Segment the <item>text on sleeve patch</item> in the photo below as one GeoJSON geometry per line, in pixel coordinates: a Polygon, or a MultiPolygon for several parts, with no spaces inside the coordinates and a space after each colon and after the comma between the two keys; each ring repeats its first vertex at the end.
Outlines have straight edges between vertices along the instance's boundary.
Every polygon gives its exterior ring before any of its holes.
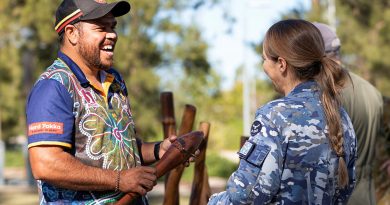
{"type": "Polygon", "coordinates": [[[37,123],[32,123],[28,125],[28,136],[30,136],[36,134],[43,134],[41,133],[50,134],[63,134],[64,132],[64,130],[63,123],[57,122],[35,122],[37,123]]]}

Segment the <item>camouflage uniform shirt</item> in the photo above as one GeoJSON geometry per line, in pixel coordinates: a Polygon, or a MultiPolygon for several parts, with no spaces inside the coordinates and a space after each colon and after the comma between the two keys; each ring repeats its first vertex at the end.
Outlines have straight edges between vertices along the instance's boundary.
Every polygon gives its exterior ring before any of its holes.
{"type": "Polygon", "coordinates": [[[238,153],[240,158],[239,168],[229,178],[226,191],[213,195],[210,199],[209,204],[305,204],[342,204],[346,203],[354,187],[355,183],[356,139],[350,119],[344,110],[340,109],[344,134],[344,158],[347,166],[349,177],[349,185],[345,188],[338,187],[338,158],[332,149],[327,138],[328,130],[325,117],[320,99],[320,91],[316,82],[308,81],[299,85],[283,98],[271,102],[262,107],[256,112],[256,116],[251,129],[251,136],[238,153]]]}

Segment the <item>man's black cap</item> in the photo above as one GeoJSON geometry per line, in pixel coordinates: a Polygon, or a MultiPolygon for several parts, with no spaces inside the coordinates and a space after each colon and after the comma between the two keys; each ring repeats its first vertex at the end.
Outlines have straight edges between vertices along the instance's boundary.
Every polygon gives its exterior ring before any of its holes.
{"type": "Polygon", "coordinates": [[[96,19],[102,17],[111,12],[115,17],[121,16],[129,12],[131,7],[129,3],[125,1],[122,1],[110,3],[106,3],[105,0],[63,0],[56,12],[56,16],[55,29],[58,34],[61,34],[63,30],[66,25],[73,24],[79,21],[84,20],[91,20],[96,19]]]}

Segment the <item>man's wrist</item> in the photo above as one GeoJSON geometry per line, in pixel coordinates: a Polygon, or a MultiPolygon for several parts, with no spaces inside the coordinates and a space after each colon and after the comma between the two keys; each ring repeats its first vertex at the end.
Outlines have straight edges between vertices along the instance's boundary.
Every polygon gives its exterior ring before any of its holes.
{"type": "Polygon", "coordinates": [[[115,188],[115,192],[119,191],[120,185],[120,175],[121,171],[119,170],[117,170],[116,181],[115,181],[116,183],[115,188]]]}
{"type": "Polygon", "coordinates": [[[155,142],[154,149],[154,156],[156,161],[159,160],[160,160],[159,154],[160,150],[160,146],[162,142],[161,141],[156,143],[155,142]]]}

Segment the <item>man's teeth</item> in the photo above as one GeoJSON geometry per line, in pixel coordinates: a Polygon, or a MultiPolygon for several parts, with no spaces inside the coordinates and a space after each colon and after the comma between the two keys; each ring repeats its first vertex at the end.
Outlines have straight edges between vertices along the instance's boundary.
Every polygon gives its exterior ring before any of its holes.
{"type": "Polygon", "coordinates": [[[113,48],[113,46],[111,45],[107,45],[103,47],[103,50],[112,50],[113,48]]]}

